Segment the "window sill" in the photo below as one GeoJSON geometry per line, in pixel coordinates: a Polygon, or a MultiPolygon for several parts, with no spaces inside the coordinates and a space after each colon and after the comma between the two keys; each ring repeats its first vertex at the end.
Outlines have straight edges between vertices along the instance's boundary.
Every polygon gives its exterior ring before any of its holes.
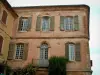
{"type": "Polygon", "coordinates": [[[22,59],[13,59],[13,61],[25,61],[22,59]]]}
{"type": "Polygon", "coordinates": [[[61,30],[59,31],[69,32],[78,31],[80,30],[61,30]]]}
{"type": "Polygon", "coordinates": [[[29,31],[17,31],[20,33],[24,33],[29,31]]]}

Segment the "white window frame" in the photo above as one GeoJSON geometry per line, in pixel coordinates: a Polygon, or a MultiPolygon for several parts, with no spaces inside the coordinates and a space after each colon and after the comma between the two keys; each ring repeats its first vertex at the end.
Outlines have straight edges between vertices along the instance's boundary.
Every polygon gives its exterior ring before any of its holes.
{"type": "Polygon", "coordinates": [[[43,16],[42,19],[41,26],[41,30],[45,32],[50,30],[50,17],[48,16],[43,16]],[[47,17],[49,22],[48,24],[48,28],[45,27],[45,29],[43,29],[43,25],[44,27],[43,22],[45,21],[43,21],[45,17],[47,17]]]}
{"type": "Polygon", "coordinates": [[[70,44],[68,45],[69,55],[69,61],[75,61],[75,44],[70,44]]]}
{"type": "Polygon", "coordinates": [[[21,54],[20,56],[21,52],[21,51],[24,52],[24,44],[23,43],[19,43],[17,44],[16,45],[15,50],[15,59],[18,60],[16,59],[20,60],[19,59],[23,59],[23,54],[22,52],[22,56],[21,54]],[[19,48],[19,52],[18,56],[17,55],[17,51],[18,45],[20,45],[19,48]],[[21,50],[22,47],[20,46],[23,45],[23,49],[21,50]],[[17,59],[16,57],[17,57],[18,57],[17,59]],[[20,57],[21,56],[21,58],[20,57]]]}
{"type": "Polygon", "coordinates": [[[66,32],[67,30],[74,30],[74,19],[73,16],[70,16],[71,17],[67,16],[64,18],[64,29],[66,32]],[[67,25],[67,24],[69,24],[67,25]],[[71,20],[72,19],[72,20],[71,20]],[[67,21],[67,22],[66,22],[67,21]],[[72,22],[71,22],[72,21],[72,22]]]}
{"type": "Polygon", "coordinates": [[[40,59],[44,59],[44,60],[48,59],[48,45],[46,44],[41,44],[40,51],[40,59]]]}
{"type": "Polygon", "coordinates": [[[19,30],[23,32],[23,31],[27,31],[28,25],[28,17],[23,17],[21,20],[21,24],[23,25],[20,25],[21,29],[19,30]],[[26,20],[26,21],[25,22],[25,20],[26,20]]]}

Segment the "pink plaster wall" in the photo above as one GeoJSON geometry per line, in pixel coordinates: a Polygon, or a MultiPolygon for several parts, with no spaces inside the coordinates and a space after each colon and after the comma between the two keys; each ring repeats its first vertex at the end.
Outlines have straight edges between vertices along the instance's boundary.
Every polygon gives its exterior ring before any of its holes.
{"type": "Polygon", "coordinates": [[[90,58],[88,52],[88,46],[86,44],[88,41],[88,29],[86,25],[88,25],[87,20],[86,22],[87,17],[87,13],[86,8],[81,8],[83,9],[79,8],[78,10],[68,10],[60,11],[62,10],[50,11],[42,11],[42,8],[38,9],[32,8],[34,9],[18,9],[18,8],[14,10],[18,13],[19,17],[22,16],[27,16],[32,17],[32,23],[31,30],[27,32],[19,32],[17,31],[18,27],[18,22],[19,20],[17,19],[14,27],[13,36],[14,38],[18,38],[17,39],[13,39],[12,42],[19,43],[17,42],[29,43],[28,53],[28,57],[26,61],[20,60],[21,61],[20,63],[22,64],[19,64],[18,63],[20,62],[15,60],[9,61],[9,64],[13,66],[14,67],[19,66],[23,66],[32,61],[32,58],[35,63],[35,59],[39,59],[40,55],[40,49],[39,47],[43,41],[46,41],[49,45],[50,47],[48,51],[48,57],[55,56],[55,55],[58,56],[65,56],[65,43],[70,42],[75,42],[73,43],[80,42],[81,44],[81,60],[83,61],[79,62],[75,62],[77,61],[71,62],[70,61],[67,65],[67,69],[70,70],[85,70],[89,68],[90,68],[89,63],[90,58]],[[39,15],[43,16],[47,14],[47,12],[49,16],[55,16],[55,26],[54,31],[44,32],[40,31],[36,31],[36,20],[38,15],[39,15]],[[78,31],[60,31],[60,16],[73,16],[75,15],[79,15],[79,20],[80,30],[78,31]],[[18,64],[17,66],[14,64],[18,64]],[[85,20],[84,18],[85,16],[85,20]],[[46,37],[48,38],[45,38],[46,37]],[[58,38],[59,37],[61,38],[58,38]]]}

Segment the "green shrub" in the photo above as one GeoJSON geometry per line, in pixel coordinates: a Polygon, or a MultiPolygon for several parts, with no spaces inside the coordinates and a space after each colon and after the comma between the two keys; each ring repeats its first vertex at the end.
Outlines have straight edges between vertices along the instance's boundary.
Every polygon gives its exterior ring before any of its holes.
{"type": "Polygon", "coordinates": [[[9,65],[5,64],[5,71],[6,75],[11,75],[9,74],[13,72],[13,71],[11,67],[9,65]]]}
{"type": "Polygon", "coordinates": [[[50,58],[49,61],[49,75],[66,75],[66,64],[68,60],[69,59],[64,58],[66,57],[60,57],[54,56],[50,58]]]}
{"type": "Polygon", "coordinates": [[[28,64],[27,66],[23,68],[23,74],[26,75],[35,75],[36,70],[33,66],[33,64],[28,64]]]}

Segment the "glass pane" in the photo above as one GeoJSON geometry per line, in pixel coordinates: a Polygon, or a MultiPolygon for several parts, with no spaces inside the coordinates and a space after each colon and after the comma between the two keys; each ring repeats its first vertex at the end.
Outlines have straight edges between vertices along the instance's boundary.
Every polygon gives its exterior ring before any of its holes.
{"type": "Polygon", "coordinates": [[[48,31],[49,29],[49,17],[43,17],[42,24],[42,30],[44,31],[48,31]]]}
{"type": "Polygon", "coordinates": [[[73,44],[69,44],[69,60],[75,60],[75,45],[73,44]]]}
{"type": "Polygon", "coordinates": [[[64,29],[67,30],[73,30],[73,18],[71,17],[65,17],[64,20],[64,29]]]}
{"type": "Polygon", "coordinates": [[[22,44],[17,44],[16,48],[17,46],[16,51],[16,59],[22,59],[23,55],[23,53],[24,45],[22,44]]]}
{"type": "Polygon", "coordinates": [[[40,58],[43,59],[48,59],[48,45],[46,44],[42,44],[40,50],[40,58]]]}

